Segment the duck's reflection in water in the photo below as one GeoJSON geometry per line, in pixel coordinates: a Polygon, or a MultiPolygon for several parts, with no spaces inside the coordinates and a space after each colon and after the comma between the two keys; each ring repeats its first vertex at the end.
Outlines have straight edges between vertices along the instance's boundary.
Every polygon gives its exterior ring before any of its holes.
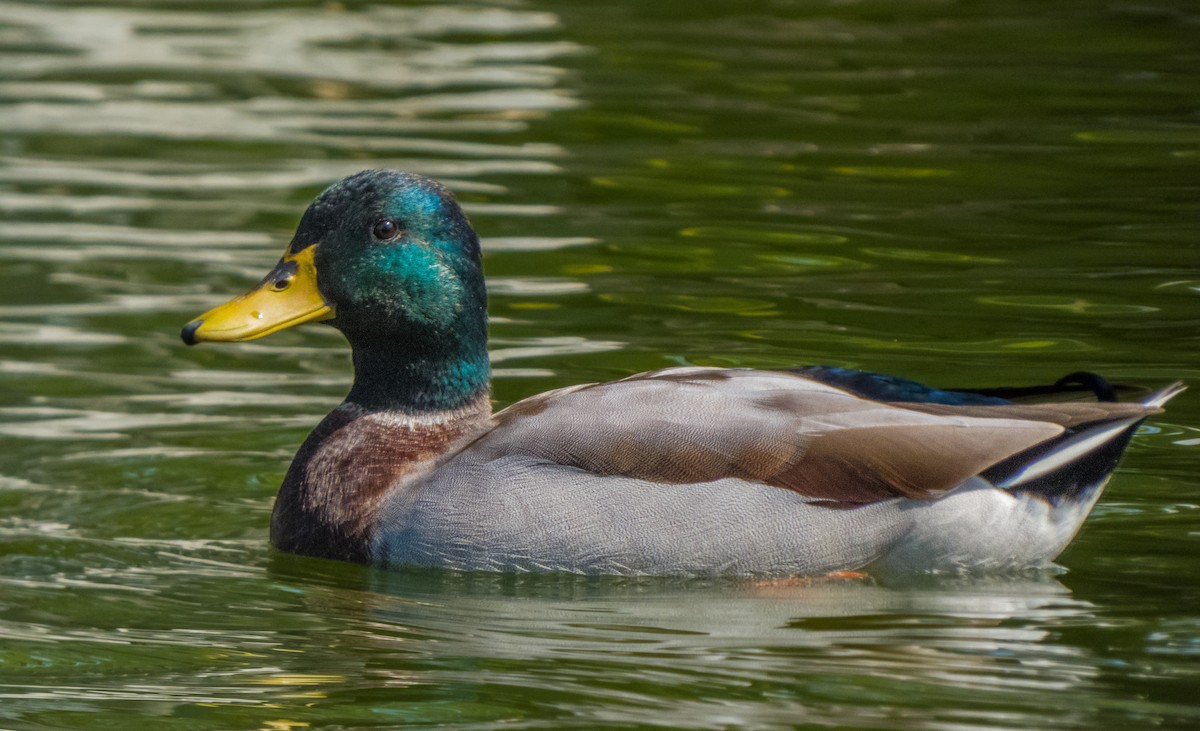
{"type": "MultiPolygon", "coordinates": [[[[782,721],[780,714],[802,712],[809,722],[873,718],[886,707],[925,714],[932,702],[962,707],[973,696],[982,714],[969,721],[991,727],[1018,727],[1037,718],[1062,690],[1082,693],[1098,682],[1102,662],[1089,649],[1065,642],[1060,629],[1095,622],[1095,609],[1050,575],[986,579],[933,579],[902,586],[882,586],[863,580],[798,582],[739,579],[704,580],[648,579],[353,569],[356,591],[327,563],[317,584],[338,584],[309,597],[309,607],[342,626],[342,651],[359,655],[363,670],[378,684],[392,688],[435,685],[470,703],[502,702],[505,695],[568,705],[572,712],[635,723],[652,706],[682,723],[719,717],[736,724],[767,725],[782,721]],[[853,708],[867,697],[869,707],[853,708]]],[[[280,559],[293,567],[304,565],[305,583],[312,588],[314,561],[280,559]]]]}

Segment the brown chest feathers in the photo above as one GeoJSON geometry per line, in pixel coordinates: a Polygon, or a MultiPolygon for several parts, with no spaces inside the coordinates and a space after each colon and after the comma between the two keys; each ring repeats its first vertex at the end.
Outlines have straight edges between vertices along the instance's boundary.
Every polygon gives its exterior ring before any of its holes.
{"type": "Polygon", "coordinates": [[[487,419],[490,408],[486,397],[472,408],[439,418],[417,417],[391,412],[368,412],[348,402],[329,414],[310,435],[293,460],[277,497],[271,520],[271,544],[287,552],[369,564],[377,512],[390,490],[407,477],[415,477],[430,467],[454,443],[475,430],[487,419]]]}

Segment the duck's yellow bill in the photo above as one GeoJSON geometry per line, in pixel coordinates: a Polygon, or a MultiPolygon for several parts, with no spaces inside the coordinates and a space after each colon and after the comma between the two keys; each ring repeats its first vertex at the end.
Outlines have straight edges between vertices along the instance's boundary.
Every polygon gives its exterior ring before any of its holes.
{"type": "Polygon", "coordinates": [[[293,255],[285,255],[258,286],[243,295],[209,311],[189,323],[183,329],[181,335],[184,342],[190,345],[205,341],[218,342],[237,342],[255,339],[304,322],[332,319],[334,315],[333,307],[318,292],[316,270],[313,258],[316,246],[312,245],[293,255]]]}

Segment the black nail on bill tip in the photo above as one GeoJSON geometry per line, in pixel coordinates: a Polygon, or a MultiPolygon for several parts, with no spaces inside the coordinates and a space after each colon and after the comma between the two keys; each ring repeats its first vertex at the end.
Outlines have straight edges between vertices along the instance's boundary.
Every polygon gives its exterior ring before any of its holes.
{"type": "Polygon", "coordinates": [[[195,338],[195,334],[204,321],[201,320],[197,320],[190,323],[183,328],[181,332],[181,337],[184,343],[188,345],[194,345],[198,342],[195,338]]]}

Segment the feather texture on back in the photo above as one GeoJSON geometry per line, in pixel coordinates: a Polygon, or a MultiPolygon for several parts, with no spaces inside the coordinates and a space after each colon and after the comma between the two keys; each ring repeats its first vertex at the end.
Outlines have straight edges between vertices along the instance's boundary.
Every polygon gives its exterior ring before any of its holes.
{"type": "Polygon", "coordinates": [[[970,406],[948,414],[934,414],[867,400],[823,384],[786,373],[698,368],[676,368],[535,397],[496,414],[497,425],[471,447],[497,455],[516,454],[601,475],[617,475],[663,483],[705,482],[729,477],[791,490],[808,497],[839,503],[861,503],[896,497],[929,498],[940,495],[991,465],[1062,432],[1057,423],[1003,417],[1001,407],[992,407],[985,418],[970,415],[970,406]]]}

